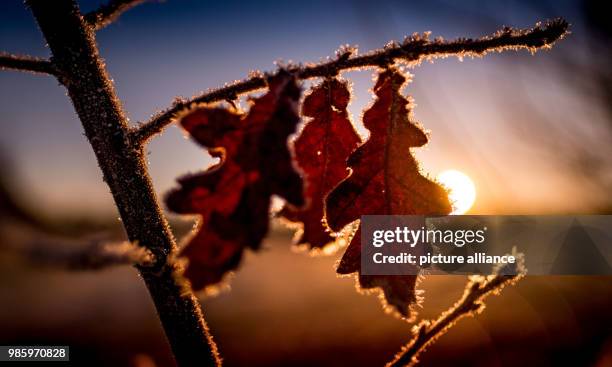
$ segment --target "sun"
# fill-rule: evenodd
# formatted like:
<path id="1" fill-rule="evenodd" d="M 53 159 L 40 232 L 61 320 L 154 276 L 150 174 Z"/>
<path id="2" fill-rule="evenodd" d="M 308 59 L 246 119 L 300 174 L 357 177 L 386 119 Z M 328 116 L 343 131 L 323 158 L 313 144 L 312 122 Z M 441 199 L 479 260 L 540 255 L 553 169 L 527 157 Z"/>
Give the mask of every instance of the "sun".
<path id="1" fill-rule="evenodd" d="M 466 213 L 471 208 L 475 201 L 476 195 L 475 185 L 469 176 L 459 171 L 450 169 L 442 172 L 437 176 L 437 181 L 449 190 L 449 198 L 452 204 L 453 210 L 451 214 L 457 215 Z"/>

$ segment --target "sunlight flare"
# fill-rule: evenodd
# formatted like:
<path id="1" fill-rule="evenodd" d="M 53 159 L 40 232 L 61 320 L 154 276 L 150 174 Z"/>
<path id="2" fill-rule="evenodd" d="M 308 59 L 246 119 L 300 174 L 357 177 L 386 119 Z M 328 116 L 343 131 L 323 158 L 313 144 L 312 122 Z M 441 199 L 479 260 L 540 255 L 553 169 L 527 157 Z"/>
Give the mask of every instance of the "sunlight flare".
<path id="1" fill-rule="evenodd" d="M 455 215 L 464 214 L 471 208 L 475 201 L 476 195 L 475 185 L 469 176 L 460 171 L 451 169 L 441 172 L 437 177 L 437 181 L 449 190 L 449 198 L 452 204 L 453 210 L 451 214 Z"/>

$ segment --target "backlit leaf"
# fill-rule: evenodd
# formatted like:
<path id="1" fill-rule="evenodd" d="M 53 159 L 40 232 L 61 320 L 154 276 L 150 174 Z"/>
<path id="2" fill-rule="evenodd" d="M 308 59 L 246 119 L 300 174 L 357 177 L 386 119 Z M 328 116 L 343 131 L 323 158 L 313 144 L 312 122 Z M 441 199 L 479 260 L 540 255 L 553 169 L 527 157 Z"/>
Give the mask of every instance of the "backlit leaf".
<path id="1" fill-rule="evenodd" d="M 364 215 L 403 215 L 420 214 L 424 215 L 447 214 L 451 212 L 451 205 L 444 189 L 421 174 L 417 162 L 410 152 L 411 148 L 423 146 L 427 143 L 428 138 L 421 128 L 411 120 L 409 102 L 400 92 L 407 79 L 398 70 L 389 69 L 380 73 L 374 91 L 377 98 L 375 102 L 364 114 L 364 125 L 370 132 L 370 138 L 349 156 L 348 165 L 352 170 L 351 175 L 337 186 L 329 195 L 326 202 L 326 220 L 332 230 L 337 231 Z M 387 303 L 405 317 L 410 317 L 411 305 L 415 304 L 418 298 L 415 289 L 418 276 L 406 275 L 373 276 L 359 275 L 360 286 L 365 289 L 381 287 Z M 341 274 L 348 274 L 360 271 L 360 230 L 357 230 L 336 271 Z"/>
<path id="2" fill-rule="evenodd" d="M 224 274 L 238 266 L 244 248 L 258 249 L 268 230 L 270 199 L 273 194 L 285 199 L 291 205 L 300 206 L 304 204 L 302 179 L 292 163 L 292 156 L 287 144 L 288 135 L 294 133 L 299 120 L 297 105 L 301 92 L 294 77 L 283 70 L 269 80 L 269 91 L 253 101 L 250 111 L 246 115 L 221 107 L 208 106 L 197 109 L 181 119 L 182 126 L 196 142 L 208 149 L 209 153 L 221 159 L 220 163 L 200 173 L 179 178 L 180 187 L 167 194 L 166 202 L 169 209 L 180 214 L 200 214 L 201 220 L 199 228 L 182 253 L 190 260 L 185 274 L 196 290 L 220 281 Z"/>
<path id="3" fill-rule="evenodd" d="M 297 163 L 303 172 L 306 179 L 306 189 L 305 193 L 308 203 L 304 208 L 296 208 L 292 206 L 285 206 L 280 214 L 291 221 L 304 223 L 300 238 L 295 242 L 299 245 L 307 244 L 312 248 L 321 248 L 335 240 L 322 222 L 325 196 L 349 173 L 346 166 L 346 161 L 349 155 L 359 144 L 360 138 L 348 117 L 347 108 L 350 98 L 350 93 L 347 83 L 334 78 L 326 80 L 314 88 L 310 94 L 305 98 L 302 109 L 303 115 L 311 118 L 301 132 L 294 145 Z"/>

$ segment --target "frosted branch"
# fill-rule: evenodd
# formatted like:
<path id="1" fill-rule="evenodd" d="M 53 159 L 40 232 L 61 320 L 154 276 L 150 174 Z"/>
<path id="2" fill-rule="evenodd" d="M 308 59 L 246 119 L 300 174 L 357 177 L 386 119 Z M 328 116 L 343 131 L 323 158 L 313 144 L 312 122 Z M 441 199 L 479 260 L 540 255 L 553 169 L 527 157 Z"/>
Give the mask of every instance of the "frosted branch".
<path id="1" fill-rule="evenodd" d="M 346 49 L 333 60 L 321 63 L 287 67 L 288 72 L 295 73 L 299 79 L 334 76 L 342 71 L 373 67 L 385 67 L 401 61 L 413 67 L 423 60 L 453 56 L 462 57 L 481 57 L 490 52 L 525 49 L 534 52 L 540 49 L 549 48 L 568 33 L 569 24 L 564 19 L 555 19 L 528 29 L 519 29 L 505 28 L 491 35 L 477 39 L 467 39 L 463 38 L 452 41 L 447 41 L 440 39 L 430 40 L 427 34 L 408 37 L 401 43 L 391 43 L 382 49 L 358 56 L 354 49 Z M 132 135 L 135 141 L 144 142 L 161 131 L 170 124 L 183 112 L 189 110 L 198 104 L 236 99 L 240 95 L 266 87 L 266 76 L 257 75 L 247 79 L 216 89 L 205 92 L 188 100 L 178 100 L 169 108 L 160 112 L 134 130 Z"/>

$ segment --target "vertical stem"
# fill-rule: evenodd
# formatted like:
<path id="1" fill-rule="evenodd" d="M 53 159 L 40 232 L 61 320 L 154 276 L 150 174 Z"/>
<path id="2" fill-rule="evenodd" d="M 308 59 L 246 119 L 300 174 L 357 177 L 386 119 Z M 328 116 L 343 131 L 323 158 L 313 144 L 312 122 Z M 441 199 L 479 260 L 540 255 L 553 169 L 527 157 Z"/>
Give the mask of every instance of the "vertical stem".
<path id="1" fill-rule="evenodd" d="M 143 146 L 130 140 L 127 121 L 113 85 L 108 76 L 96 45 L 94 31 L 84 21 L 74 0 L 27 0 L 52 53 L 52 61 L 58 72 L 60 82 L 66 86 L 69 95 L 95 153 L 105 181 L 110 188 L 129 239 L 149 249 L 155 256 L 155 266 L 138 268 L 153 299 L 162 324 L 179 366 L 214 366 L 220 364 L 215 345 L 205 323 L 199 303 L 191 291 L 184 289 L 176 279 L 176 267 L 172 262 L 172 256 L 176 250 L 176 245 L 165 218 L 160 208 L 145 163 Z"/>

